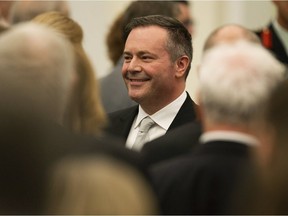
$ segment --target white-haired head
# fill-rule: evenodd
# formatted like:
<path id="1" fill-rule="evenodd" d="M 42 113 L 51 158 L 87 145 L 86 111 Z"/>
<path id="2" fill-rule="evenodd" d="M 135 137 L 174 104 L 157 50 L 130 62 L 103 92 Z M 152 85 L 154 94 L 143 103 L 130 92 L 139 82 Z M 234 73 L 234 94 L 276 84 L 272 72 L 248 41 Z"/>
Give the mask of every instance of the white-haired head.
<path id="1" fill-rule="evenodd" d="M 203 108 L 206 121 L 217 123 L 249 126 L 259 120 L 264 111 L 267 100 L 271 92 L 279 83 L 284 77 L 284 68 L 271 54 L 258 44 L 245 41 L 241 41 L 231 44 L 225 44 L 217 45 L 209 50 L 204 54 L 199 73 L 200 98 L 200 102 Z"/>
<path id="2" fill-rule="evenodd" d="M 4 100 L 6 105 L 16 109 L 28 111 L 31 113 L 38 113 L 58 121 L 61 121 L 66 104 L 69 99 L 71 88 L 74 77 L 74 53 L 70 43 L 62 36 L 47 27 L 38 24 L 26 23 L 17 25 L 10 30 L 2 34 L 0 38 L 0 96 L 3 103 Z"/>

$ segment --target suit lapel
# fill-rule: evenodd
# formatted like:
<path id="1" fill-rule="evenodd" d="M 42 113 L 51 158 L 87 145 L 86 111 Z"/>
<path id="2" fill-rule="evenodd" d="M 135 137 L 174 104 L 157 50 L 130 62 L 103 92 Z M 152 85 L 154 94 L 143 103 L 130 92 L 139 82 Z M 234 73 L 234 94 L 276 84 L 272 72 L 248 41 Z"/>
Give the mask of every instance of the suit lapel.
<path id="1" fill-rule="evenodd" d="M 127 138 L 129 133 L 134 120 L 134 119 L 138 113 L 138 105 L 136 106 L 134 106 L 129 109 L 129 111 L 125 112 L 121 117 L 120 115 L 119 122 L 119 126 L 118 128 L 120 133 L 123 138 L 124 136 L 126 140 Z"/>
<path id="2" fill-rule="evenodd" d="M 192 100 L 189 94 L 187 92 L 187 97 L 180 109 L 173 121 L 168 129 L 167 133 L 173 129 L 190 122 L 194 122 L 196 120 L 196 116 L 195 107 L 197 106 Z"/>
<path id="3" fill-rule="evenodd" d="M 277 58 L 283 62 L 287 62 L 285 63 L 288 64 L 288 57 L 285 49 L 280 39 L 275 31 L 271 23 L 269 26 L 269 28 L 272 34 L 272 48 L 271 50 L 275 53 L 276 53 Z"/>
<path id="4" fill-rule="evenodd" d="M 120 137 L 125 140 L 126 140 L 130 131 L 130 129 L 135 117 L 138 113 L 138 105 L 126 109 L 124 110 L 117 111 L 109 114 L 109 118 L 110 124 L 106 131 L 115 136 Z"/>

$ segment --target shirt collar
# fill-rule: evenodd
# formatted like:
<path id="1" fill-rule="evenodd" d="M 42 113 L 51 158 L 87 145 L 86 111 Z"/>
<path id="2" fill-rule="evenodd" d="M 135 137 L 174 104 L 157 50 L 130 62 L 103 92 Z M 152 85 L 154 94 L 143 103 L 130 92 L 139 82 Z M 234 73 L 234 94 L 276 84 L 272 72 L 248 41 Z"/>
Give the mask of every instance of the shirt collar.
<path id="1" fill-rule="evenodd" d="M 142 108 L 139 104 L 139 110 L 137 118 L 135 123 L 135 127 L 133 128 L 137 128 L 139 125 L 142 119 L 148 116 L 159 126 L 167 130 L 176 116 L 181 107 L 185 101 L 187 97 L 187 94 L 184 90 L 183 92 L 179 97 L 163 108 L 152 115 L 148 115 Z"/>
<path id="2" fill-rule="evenodd" d="M 254 137 L 250 135 L 244 133 L 232 131 L 222 131 L 218 130 L 220 131 L 215 131 L 207 132 L 203 133 L 200 137 L 200 143 L 204 144 L 208 142 L 220 140 L 223 141 L 234 141 L 242 143 L 249 146 L 257 146 L 259 145 L 259 141 Z"/>

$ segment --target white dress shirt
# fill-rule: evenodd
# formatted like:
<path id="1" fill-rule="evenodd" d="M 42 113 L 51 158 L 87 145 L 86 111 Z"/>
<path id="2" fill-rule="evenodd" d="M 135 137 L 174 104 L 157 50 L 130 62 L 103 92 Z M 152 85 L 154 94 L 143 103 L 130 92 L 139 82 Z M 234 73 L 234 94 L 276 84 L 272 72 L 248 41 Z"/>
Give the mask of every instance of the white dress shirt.
<path id="1" fill-rule="evenodd" d="M 141 107 L 139 104 L 139 110 L 138 114 L 135 118 L 126 141 L 126 147 L 131 149 L 136 139 L 138 131 L 139 131 L 139 127 L 141 120 L 147 116 L 149 116 L 156 124 L 149 130 L 147 135 L 148 139 L 148 141 L 150 141 L 164 135 L 173 121 L 181 107 L 185 101 L 187 97 L 187 93 L 184 91 L 179 97 L 169 104 L 163 108 L 152 115 L 148 115 Z"/>

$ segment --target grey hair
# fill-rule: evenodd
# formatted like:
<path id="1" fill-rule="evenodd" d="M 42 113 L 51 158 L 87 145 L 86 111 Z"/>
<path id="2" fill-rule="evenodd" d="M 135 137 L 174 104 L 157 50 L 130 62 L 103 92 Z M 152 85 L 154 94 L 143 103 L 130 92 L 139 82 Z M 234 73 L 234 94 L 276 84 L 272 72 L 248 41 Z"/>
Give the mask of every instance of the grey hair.
<path id="1" fill-rule="evenodd" d="M 206 118 L 213 122 L 234 124 L 241 125 L 253 124 L 258 120 L 265 111 L 264 109 L 271 92 L 284 78 L 285 67 L 279 62 L 266 50 L 260 45 L 245 41 L 240 41 L 232 44 L 223 44 L 217 45 L 213 48 L 209 49 L 204 55 L 201 67 L 199 72 L 200 100 L 203 105 Z"/>
<path id="2" fill-rule="evenodd" d="M 70 96 L 70 90 L 74 76 L 74 53 L 70 43 L 61 35 L 48 28 L 41 25 L 29 23 L 17 25 L 14 28 L 2 34 L 0 40 L 0 88 L 1 100 L 13 101 L 11 106 L 22 108 L 28 111 L 33 108 L 38 112 L 58 122 L 62 121 L 63 114 L 68 100 Z"/>

